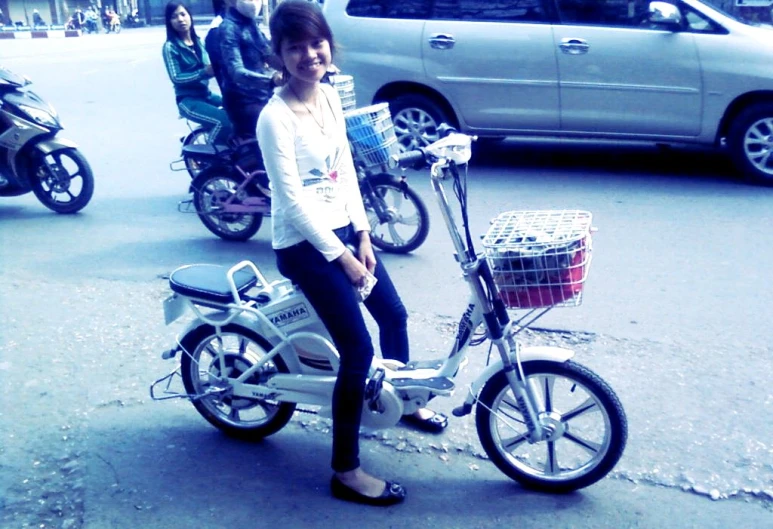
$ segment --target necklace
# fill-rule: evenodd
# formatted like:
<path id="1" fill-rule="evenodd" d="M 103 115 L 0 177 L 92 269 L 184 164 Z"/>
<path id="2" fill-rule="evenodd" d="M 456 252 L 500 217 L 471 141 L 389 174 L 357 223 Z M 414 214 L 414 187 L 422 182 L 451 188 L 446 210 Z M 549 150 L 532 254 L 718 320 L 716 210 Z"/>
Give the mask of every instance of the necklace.
<path id="1" fill-rule="evenodd" d="M 317 105 L 317 109 L 319 113 L 321 119 L 319 121 L 308 105 L 303 101 L 295 90 L 289 83 L 288 86 L 296 98 L 306 109 L 311 116 L 314 121 L 323 133 L 325 133 L 324 113 L 321 106 L 319 99 L 319 91 L 316 98 Z"/>

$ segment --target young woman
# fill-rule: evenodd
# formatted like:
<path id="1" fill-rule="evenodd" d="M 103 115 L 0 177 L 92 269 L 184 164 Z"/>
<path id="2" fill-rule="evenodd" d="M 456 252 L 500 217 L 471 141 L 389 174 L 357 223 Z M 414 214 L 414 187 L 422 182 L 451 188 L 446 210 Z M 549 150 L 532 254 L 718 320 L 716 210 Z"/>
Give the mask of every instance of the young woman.
<path id="1" fill-rule="evenodd" d="M 285 84 L 268 102 L 258 120 L 258 139 L 272 188 L 272 243 L 280 272 L 299 285 L 325 324 L 340 354 L 340 368 L 333 396 L 333 416 L 332 493 L 336 498 L 373 505 L 392 505 L 405 499 L 405 488 L 369 475 L 360 467 L 358 438 L 366 377 L 374 354 L 374 348 L 363 318 L 354 287 L 362 285 L 371 273 L 378 281 L 364 304 L 378 324 L 381 351 L 384 357 L 408 361 L 407 313 L 382 263 L 377 260 L 371 245 L 367 220 L 347 139 L 341 103 L 334 88 L 320 82 L 332 63 L 333 35 L 317 4 L 303 0 L 284 0 L 270 16 L 272 47 L 283 63 Z M 423 408 L 409 417 L 426 431 L 441 432 L 447 423 L 447 418 Z"/>
<path id="2" fill-rule="evenodd" d="M 210 143 L 225 144 L 231 135 L 232 130 L 226 114 L 222 107 L 222 99 L 217 95 L 212 93 L 209 88 L 209 80 L 214 76 L 207 53 L 195 31 L 189 8 L 180 0 L 172 0 L 166 5 L 165 15 L 167 39 L 162 48 L 164 61 L 175 91 L 177 105 L 181 116 L 210 129 Z"/>

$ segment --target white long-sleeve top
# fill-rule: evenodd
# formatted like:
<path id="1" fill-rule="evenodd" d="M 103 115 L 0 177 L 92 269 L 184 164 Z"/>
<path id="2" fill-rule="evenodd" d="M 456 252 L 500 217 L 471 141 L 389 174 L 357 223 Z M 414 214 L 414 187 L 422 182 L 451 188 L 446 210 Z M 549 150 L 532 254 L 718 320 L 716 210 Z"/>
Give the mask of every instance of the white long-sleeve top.
<path id="1" fill-rule="evenodd" d="M 346 134 L 346 127 L 340 100 L 334 88 L 325 84 L 320 84 L 323 95 L 322 105 L 330 104 L 335 120 L 333 131 L 327 137 L 318 127 L 304 126 L 282 98 L 275 93 L 260 114 L 257 127 L 258 139 L 272 192 L 272 248 L 282 249 L 307 240 L 330 262 L 344 253 L 345 247 L 332 230 L 351 224 L 356 232 L 370 229 L 364 207 Z"/>

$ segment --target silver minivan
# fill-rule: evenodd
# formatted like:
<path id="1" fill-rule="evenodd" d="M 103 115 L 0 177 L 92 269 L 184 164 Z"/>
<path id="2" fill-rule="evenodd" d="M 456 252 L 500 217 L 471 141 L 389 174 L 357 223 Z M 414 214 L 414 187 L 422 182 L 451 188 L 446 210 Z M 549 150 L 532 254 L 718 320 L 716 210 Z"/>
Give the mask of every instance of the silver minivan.
<path id="1" fill-rule="evenodd" d="M 486 136 L 516 135 L 635 140 L 663 143 L 690 143 L 727 148 L 740 171 L 759 181 L 773 184 L 773 30 L 749 25 L 699 0 L 325 0 L 323 7 L 338 44 L 336 63 L 346 73 L 354 76 L 359 106 L 388 101 L 400 144 L 407 149 L 437 140 L 437 126 L 445 121 L 465 132 Z"/>

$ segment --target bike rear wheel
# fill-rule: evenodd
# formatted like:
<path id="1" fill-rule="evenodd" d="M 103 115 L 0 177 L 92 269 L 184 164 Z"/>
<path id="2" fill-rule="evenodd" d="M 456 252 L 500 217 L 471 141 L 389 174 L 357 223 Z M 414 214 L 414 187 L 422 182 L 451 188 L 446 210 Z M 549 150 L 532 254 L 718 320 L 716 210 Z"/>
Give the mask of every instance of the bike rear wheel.
<path id="1" fill-rule="evenodd" d="M 214 234 L 226 240 L 237 241 L 245 241 L 251 238 L 260 229 L 263 217 L 262 213 L 231 213 L 224 211 L 227 201 L 231 200 L 230 204 L 238 204 L 251 195 L 246 191 L 252 187 L 238 190 L 243 181 L 243 177 L 224 167 L 217 166 L 209 169 L 199 177 L 193 191 L 194 195 L 193 199 L 197 214 L 204 225 Z"/>
<path id="2" fill-rule="evenodd" d="M 248 329 L 235 325 L 226 325 L 218 335 L 214 327 L 205 325 L 186 335 L 181 342 L 183 349 L 181 364 L 181 374 L 187 394 L 193 397 L 192 403 L 198 412 L 211 424 L 230 436 L 250 440 L 258 440 L 278 432 L 291 420 L 296 407 L 295 403 L 284 403 L 265 399 L 234 397 L 230 394 L 228 383 L 222 377 L 236 378 L 265 357 L 272 347 L 265 339 Z M 276 356 L 248 378 L 247 383 L 262 384 L 274 374 L 289 372 L 280 356 Z M 218 356 L 221 351 L 224 357 L 224 370 Z"/>
<path id="3" fill-rule="evenodd" d="M 395 253 L 408 253 L 418 248 L 427 239 L 430 223 L 427 208 L 420 196 L 397 176 L 386 173 L 370 176 L 360 186 L 363 199 L 371 229 L 371 241 L 374 246 L 385 251 Z"/>
<path id="4" fill-rule="evenodd" d="M 544 407 L 540 414 L 542 420 L 550 425 L 552 433 L 546 441 L 530 444 L 527 439 L 528 430 L 504 371 L 500 372 L 487 382 L 480 394 L 476 411 L 476 426 L 481 443 L 490 460 L 506 475 L 529 488 L 556 493 L 568 492 L 588 486 L 603 478 L 618 462 L 624 450 L 627 438 L 627 420 L 621 404 L 612 389 L 597 375 L 587 368 L 570 361 L 562 363 L 534 361 L 523 363 L 524 374 L 532 387 L 537 388 Z"/>

